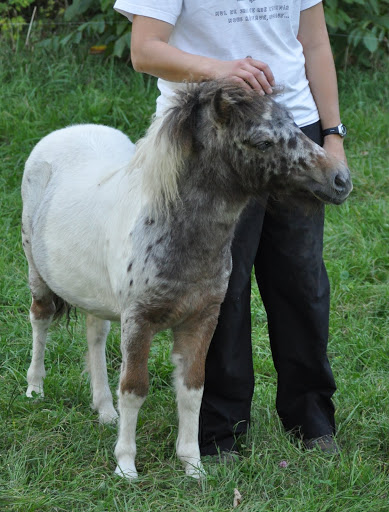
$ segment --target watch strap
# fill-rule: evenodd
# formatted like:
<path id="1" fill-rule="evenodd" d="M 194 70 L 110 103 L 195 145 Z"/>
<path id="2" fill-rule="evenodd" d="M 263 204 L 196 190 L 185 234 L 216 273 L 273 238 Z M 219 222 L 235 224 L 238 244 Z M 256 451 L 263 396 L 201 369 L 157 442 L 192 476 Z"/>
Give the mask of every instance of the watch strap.
<path id="1" fill-rule="evenodd" d="M 328 128 L 322 131 L 323 136 L 335 134 L 341 136 L 341 137 L 345 137 L 347 132 L 346 128 L 341 122 L 341 124 L 335 127 Z"/>

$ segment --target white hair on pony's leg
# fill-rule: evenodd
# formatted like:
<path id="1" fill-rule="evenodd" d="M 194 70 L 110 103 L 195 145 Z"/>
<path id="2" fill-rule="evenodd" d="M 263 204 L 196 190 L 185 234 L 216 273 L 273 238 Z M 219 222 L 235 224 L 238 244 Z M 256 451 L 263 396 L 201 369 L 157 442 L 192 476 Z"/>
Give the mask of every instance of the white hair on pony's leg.
<path id="1" fill-rule="evenodd" d="M 139 410 L 144 402 L 146 397 L 139 396 L 132 392 L 127 392 L 121 393 L 119 389 L 118 394 L 119 399 L 118 404 L 120 417 L 119 426 L 119 434 L 117 443 L 115 449 L 115 454 L 117 462 L 117 466 L 114 473 L 130 480 L 136 479 L 138 475 L 135 464 L 136 448 L 136 427 Z"/>
<path id="2" fill-rule="evenodd" d="M 165 123 L 166 117 L 164 116 L 155 117 L 145 136 L 137 142 L 135 154 L 131 162 L 129 170 L 138 168 L 142 168 L 143 186 L 143 191 L 145 195 L 150 197 L 151 203 L 154 207 L 155 213 L 161 211 L 168 212 L 168 205 L 178 199 L 178 177 L 183 164 L 183 154 L 181 148 L 173 141 L 169 140 L 168 128 Z"/>
<path id="3" fill-rule="evenodd" d="M 88 348 L 87 361 L 90 374 L 93 402 L 93 409 L 97 410 L 99 414 L 99 422 L 104 424 L 113 422 L 119 417 L 113 405 L 112 395 L 109 387 L 107 374 L 105 350 L 107 336 L 110 329 L 110 322 L 105 320 L 100 319 L 88 313 L 86 319 Z"/>
<path id="4" fill-rule="evenodd" d="M 55 307 L 52 302 L 50 290 L 40 277 L 32 260 L 31 248 L 30 244 L 24 243 L 24 248 L 29 264 L 29 283 L 33 298 L 30 310 L 30 320 L 32 328 L 33 341 L 32 350 L 32 359 L 27 374 L 27 386 L 26 396 L 30 398 L 36 393 L 44 397 L 43 382 L 46 374 L 44 362 L 45 349 L 48 331 L 54 316 L 55 311 Z M 26 233 L 23 234 L 23 241 L 27 240 L 27 232 L 29 224 L 25 223 Z"/>
<path id="5" fill-rule="evenodd" d="M 184 368 L 182 355 L 178 354 L 172 354 L 172 360 L 176 367 L 174 374 L 174 379 L 178 412 L 178 420 L 179 426 L 176 447 L 177 455 L 181 461 L 188 476 L 198 479 L 205 475 L 205 473 L 200 458 L 200 453 L 198 441 L 199 416 L 203 391 L 203 387 L 196 389 L 189 389 L 185 384 L 183 374 L 183 368 Z"/>
<path id="6" fill-rule="evenodd" d="M 34 314 L 30 312 L 30 318 L 33 334 L 33 341 L 32 358 L 30 366 L 27 373 L 27 379 L 28 387 L 25 395 L 30 398 L 33 397 L 33 393 L 36 393 L 44 397 L 43 385 L 43 381 L 46 375 L 44 363 L 44 359 L 46 339 L 49 327 L 52 321 L 53 316 L 46 318 L 36 318 Z"/>

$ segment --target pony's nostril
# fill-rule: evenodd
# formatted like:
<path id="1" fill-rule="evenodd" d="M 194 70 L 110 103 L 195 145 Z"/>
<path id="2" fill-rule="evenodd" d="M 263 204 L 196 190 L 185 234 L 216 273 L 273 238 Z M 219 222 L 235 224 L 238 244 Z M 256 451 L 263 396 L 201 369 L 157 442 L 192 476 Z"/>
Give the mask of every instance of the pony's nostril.
<path id="1" fill-rule="evenodd" d="M 346 187 L 347 182 L 343 177 L 342 175 L 338 174 L 337 174 L 334 179 L 334 184 L 336 189 L 340 191 L 343 191 Z"/>

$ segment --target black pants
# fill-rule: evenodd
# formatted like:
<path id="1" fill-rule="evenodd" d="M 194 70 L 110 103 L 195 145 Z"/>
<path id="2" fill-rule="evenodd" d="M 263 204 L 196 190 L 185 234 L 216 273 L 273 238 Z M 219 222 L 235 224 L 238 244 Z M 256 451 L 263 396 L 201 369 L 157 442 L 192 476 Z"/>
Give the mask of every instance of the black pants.
<path id="1" fill-rule="evenodd" d="M 320 204 L 315 212 L 308 214 L 298 207 L 288 207 L 268 198 L 267 207 L 255 202 L 250 203 L 239 221 L 232 246 L 233 268 L 228 290 L 222 306 L 218 324 L 207 356 L 204 392 L 200 416 L 199 442 L 202 455 L 215 454 L 219 450 L 234 449 L 235 437 L 247 431 L 250 420 L 250 412 L 254 386 L 251 338 L 251 314 L 250 310 L 251 272 L 254 265 L 256 279 L 267 314 L 269 335 L 274 363 L 278 378 L 276 409 L 286 430 L 295 431 L 305 438 L 318 437 L 335 432 L 334 408 L 331 398 L 336 388 L 326 353 L 328 337 L 329 301 L 329 282 L 322 258 L 324 215 L 324 207 Z M 322 144 L 320 122 L 301 129 L 315 142 Z"/>

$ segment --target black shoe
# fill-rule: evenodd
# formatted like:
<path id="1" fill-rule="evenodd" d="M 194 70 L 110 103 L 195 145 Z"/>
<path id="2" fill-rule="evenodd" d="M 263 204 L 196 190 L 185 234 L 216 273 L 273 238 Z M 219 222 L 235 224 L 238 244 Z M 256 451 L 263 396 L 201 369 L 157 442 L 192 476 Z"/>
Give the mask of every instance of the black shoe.
<path id="1" fill-rule="evenodd" d="M 209 455 L 202 457 L 212 463 L 217 463 L 222 464 L 231 465 L 239 461 L 240 457 L 240 453 L 238 451 L 232 450 L 225 450 L 213 455 Z"/>
<path id="2" fill-rule="evenodd" d="M 309 450 L 318 449 L 322 452 L 327 455 L 340 455 L 340 449 L 332 435 L 325 435 L 320 437 L 303 440 L 304 447 Z"/>

